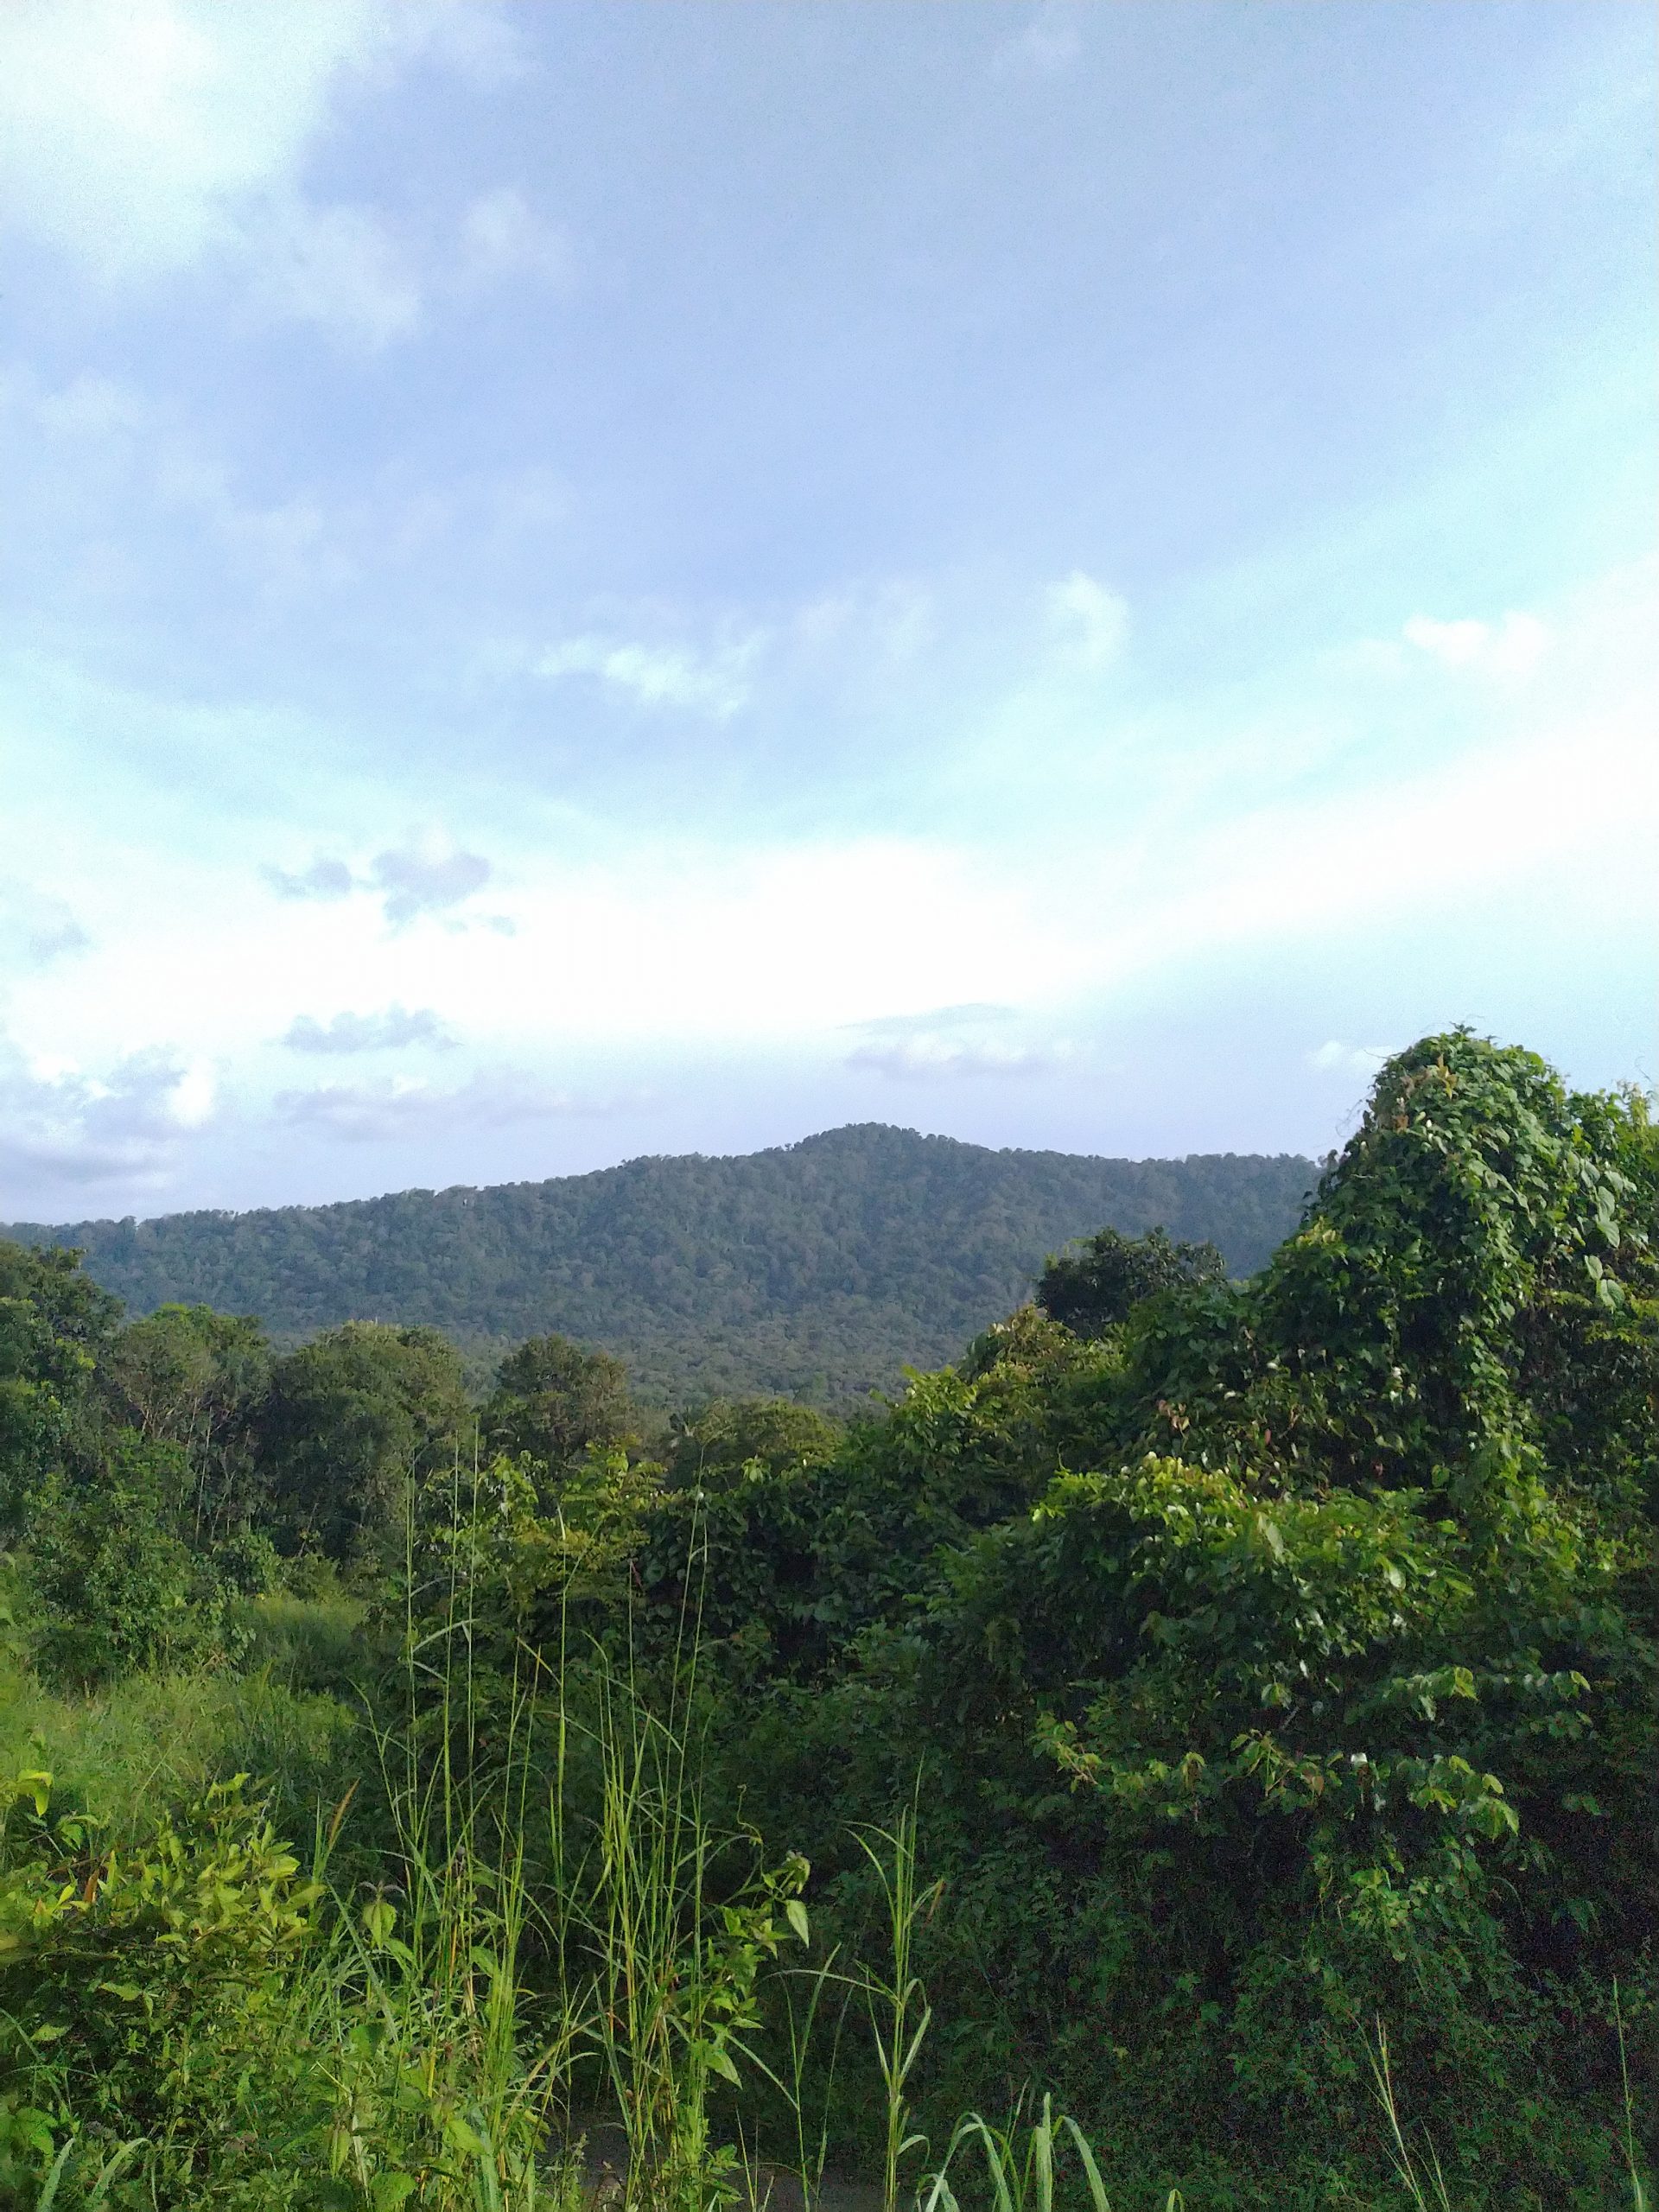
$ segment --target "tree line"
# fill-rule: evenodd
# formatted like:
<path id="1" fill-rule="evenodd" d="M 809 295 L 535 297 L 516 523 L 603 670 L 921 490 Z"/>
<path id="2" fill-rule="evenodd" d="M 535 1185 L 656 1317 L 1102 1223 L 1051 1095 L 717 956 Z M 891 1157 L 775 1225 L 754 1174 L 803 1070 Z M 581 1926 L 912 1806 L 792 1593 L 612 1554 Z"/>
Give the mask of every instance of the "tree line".
<path id="1" fill-rule="evenodd" d="M 1046 1253 L 1105 1222 L 1133 1235 L 1160 1224 L 1177 1236 L 1214 1241 L 1236 1274 L 1253 1272 L 1292 1226 L 1317 1172 L 1307 1160 L 1229 1155 L 1133 1162 L 988 1148 L 870 1124 L 740 1159 L 645 1159 L 589 1175 L 490 1188 L 410 1192 L 342 1205 L 14 1229 L 19 1241 L 80 1249 L 87 1272 L 137 1315 L 169 1303 L 258 1314 L 281 1345 L 353 1319 L 435 1326 L 492 1364 L 517 1341 L 552 1330 L 627 1358 L 637 1394 L 664 1407 L 695 1397 L 785 1392 L 842 1409 L 898 1382 L 906 1364 L 938 1365 L 986 1322 L 1026 1295 Z"/>

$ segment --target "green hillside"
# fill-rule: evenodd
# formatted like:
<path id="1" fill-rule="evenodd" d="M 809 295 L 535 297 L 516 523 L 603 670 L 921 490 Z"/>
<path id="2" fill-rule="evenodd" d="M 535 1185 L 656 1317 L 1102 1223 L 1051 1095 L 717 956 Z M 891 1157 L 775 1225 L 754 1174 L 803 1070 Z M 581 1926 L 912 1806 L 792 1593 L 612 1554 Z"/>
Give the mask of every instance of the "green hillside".
<path id="1" fill-rule="evenodd" d="M 646 1397 L 785 1390 L 833 1402 L 893 1382 L 904 1364 L 937 1365 L 1022 1299 L 1046 1252 L 1107 1224 L 1135 1233 L 1160 1223 L 1178 1237 L 1216 1243 L 1236 1275 L 1254 1272 L 1294 1224 L 1316 1173 L 1307 1159 L 1226 1154 L 1135 1161 L 984 1147 L 865 1123 L 743 1157 L 649 1157 L 586 1175 L 477 1189 L 423 1190 L 317 1207 L 183 1213 L 152 1220 L 18 1225 L 5 1232 L 26 1243 L 64 1243 L 84 1249 L 90 1274 L 140 1313 L 174 1300 L 259 1315 L 280 1341 L 355 1318 L 432 1324 L 480 1351 L 551 1329 L 621 1354 Z"/>

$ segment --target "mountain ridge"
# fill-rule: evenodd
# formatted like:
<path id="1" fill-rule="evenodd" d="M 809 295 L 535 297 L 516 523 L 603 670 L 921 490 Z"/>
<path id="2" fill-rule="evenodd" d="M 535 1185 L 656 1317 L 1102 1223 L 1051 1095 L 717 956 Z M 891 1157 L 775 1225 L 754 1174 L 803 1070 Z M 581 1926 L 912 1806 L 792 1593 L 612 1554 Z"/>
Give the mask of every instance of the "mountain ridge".
<path id="1" fill-rule="evenodd" d="M 552 1328 L 628 1358 L 646 1395 L 681 1396 L 773 1389 L 839 1402 L 895 1381 L 902 1365 L 938 1363 L 1022 1298 L 1047 1251 L 1108 1224 L 1135 1233 L 1160 1223 L 1174 1236 L 1216 1242 L 1236 1274 L 1252 1272 L 1294 1224 L 1318 1169 L 1302 1155 L 1215 1154 L 1133 1160 L 1021 1147 L 991 1147 L 878 1122 L 850 1123 L 746 1154 L 650 1154 L 578 1175 L 495 1185 L 417 1188 L 313 1206 L 195 1210 L 149 1218 L 16 1224 L 3 1232 L 29 1243 L 71 1243 L 84 1250 L 88 1272 L 139 1313 L 173 1300 L 258 1313 L 279 1340 L 292 1340 L 352 1318 L 433 1324 L 479 1352 Z"/>

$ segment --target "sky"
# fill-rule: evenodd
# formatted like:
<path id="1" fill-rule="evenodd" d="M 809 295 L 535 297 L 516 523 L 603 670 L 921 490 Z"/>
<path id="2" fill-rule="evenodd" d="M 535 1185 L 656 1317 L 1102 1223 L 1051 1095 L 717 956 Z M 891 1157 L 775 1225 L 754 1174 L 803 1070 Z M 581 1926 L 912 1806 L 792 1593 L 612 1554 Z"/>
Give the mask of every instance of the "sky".
<path id="1" fill-rule="evenodd" d="M 1126 1155 L 1328 1149 L 1351 1129 L 1381 1056 L 1457 1022 L 1544 1053 L 1576 1085 L 1659 1078 L 1659 407 L 1655 391 L 1656 16 L 1641 0 L 950 0 L 282 1 L 9 0 L 0 51 L 0 1218 L 53 1223 L 580 1173 L 641 1154 L 746 1151 L 849 1122 L 887 1121 L 985 1142 Z"/>

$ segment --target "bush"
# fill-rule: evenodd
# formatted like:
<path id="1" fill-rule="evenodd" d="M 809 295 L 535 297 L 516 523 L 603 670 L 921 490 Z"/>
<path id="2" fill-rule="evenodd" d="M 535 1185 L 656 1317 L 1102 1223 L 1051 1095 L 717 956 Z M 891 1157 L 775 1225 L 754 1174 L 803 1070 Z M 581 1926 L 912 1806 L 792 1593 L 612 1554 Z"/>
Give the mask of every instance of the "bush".
<path id="1" fill-rule="evenodd" d="M 294 1966 L 315 1934 L 315 1910 L 321 1895 L 244 1792 L 245 1776 L 218 1784 L 177 1817 L 163 1815 L 137 1847 L 104 1849 L 96 1825 L 82 1815 L 50 1816 L 48 1774 L 15 1777 L 0 1831 L 0 2096 L 11 2099 L 13 2158 L 32 2147 L 41 2163 L 67 2140 L 74 2173 L 97 2169 L 114 2144 L 143 2144 L 147 2202 L 235 2202 L 250 2209 L 305 2203 L 302 2145 L 325 2117 L 289 2005 Z"/>
<path id="2" fill-rule="evenodd" d="M 124 1430 L 98 1475 L 77 1482 L 55 1473 L 46 1481 L 29 1523 L 26 1580 L 38 1617 L 37 1663 L 48 1680 L 86 1688 L 139 1669 L 166 1670 L 196 1664 L 218 1647 L 223 1633 L 223 1585 L 171 1530 L 169 1511 L 183 1459 L 177 1446 L 147 1440 Z"/>

